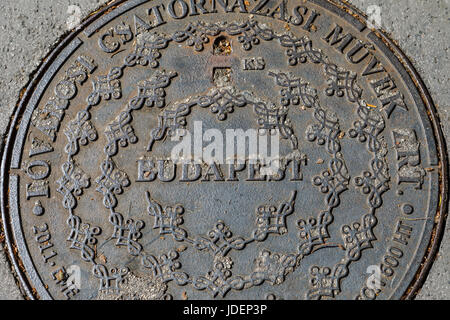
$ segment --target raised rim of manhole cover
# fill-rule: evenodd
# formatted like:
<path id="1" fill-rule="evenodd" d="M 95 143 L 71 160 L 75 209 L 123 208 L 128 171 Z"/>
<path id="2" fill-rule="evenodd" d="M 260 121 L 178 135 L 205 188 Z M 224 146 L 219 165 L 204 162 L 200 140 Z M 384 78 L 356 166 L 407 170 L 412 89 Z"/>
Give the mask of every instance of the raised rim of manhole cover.
<path id="1" fill-rule="evenodd" d="M 2 157 L 1 211 L 9 256 L 26 297 L 33 299 L 185 299 L 189 298 L 262 299 L 412 299 L 425 281 L 442 237 L 448 204 L 448 171 L 445 143 L 433 102 L 418 73 L 398 46 L 359 11 L 345 2 L 324 0 L 292 1 L 172 1 L 116 0 L 94 13 L 59 43 L 44 61 L 21 96 L 9 126 Z M 214 157 L 206 158 L 205 142 L 227 141 L 230 128 L 257 142 L 244 145 L 244 163 L 240 163 L 234 146 L 225 159 L 218 150 L 229 145 L 214 146 Z M 276 146 L 277 157 L 260 159 L 262 143 L 269 143 L 272 152 Z M 174 151 L 187 151 L 185 141 L 194 145 L 193 157 L 174 158 Z M 200 158 L 196 158 L 196 129 L 200 130 Z"/>

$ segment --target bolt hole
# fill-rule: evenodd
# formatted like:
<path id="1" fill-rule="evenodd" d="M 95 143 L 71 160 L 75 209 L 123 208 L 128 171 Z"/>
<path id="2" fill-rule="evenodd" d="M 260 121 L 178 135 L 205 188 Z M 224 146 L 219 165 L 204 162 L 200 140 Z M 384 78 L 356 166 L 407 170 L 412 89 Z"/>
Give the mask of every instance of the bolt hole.
<path id="1" fill-rule="evenodd" d="M 227 37 L 223 36 L 220 36 L 215 39 L 213 47 L 214 51 L 213 52 L 214 55 L 230 55 L 232 51 L 231 43 L 229 39 Z"/>

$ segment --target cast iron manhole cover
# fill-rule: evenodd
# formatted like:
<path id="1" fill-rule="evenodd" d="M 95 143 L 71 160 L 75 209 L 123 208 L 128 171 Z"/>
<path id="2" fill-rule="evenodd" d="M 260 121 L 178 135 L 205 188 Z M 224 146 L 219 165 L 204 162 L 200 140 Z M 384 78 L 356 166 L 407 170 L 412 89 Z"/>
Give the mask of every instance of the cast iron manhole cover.
<path id="1" fill-rule="evenodd" d="M 52 52 L 24 93 L 10 127 L 2 163 L 2 213 L 10 255 L 24 289 L 30 298 L 53 299 L 396 299 L 413 296 L 424 279 L 438 241 L 447 200 L 445 164 L 441 136 L 429 95 L 405 57 L 385 35 L 365 26 L 364 19 L 345 5 L 322 1 L 189 1 L 185 0 L 157 1 L 118 1 L 90 17 Z"/>

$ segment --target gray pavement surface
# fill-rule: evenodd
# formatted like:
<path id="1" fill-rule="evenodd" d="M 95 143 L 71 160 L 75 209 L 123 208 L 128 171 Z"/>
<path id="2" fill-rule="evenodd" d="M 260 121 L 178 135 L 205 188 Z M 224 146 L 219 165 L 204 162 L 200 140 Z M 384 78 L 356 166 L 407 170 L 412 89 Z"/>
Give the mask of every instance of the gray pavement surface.
<path id="1" fill-rule="evenodd" d="M 19 91 L 29 82 L 29 77 L 52 48 L 67 31 L 70 24 L 76 23 L 78 17 L 84 17 L 108 0 L 1 0 L 0 8 L 0 134 L 4 134 L 14 107 L 19 97 Z M 351 3 L 365 13 L 370 6 L 377 5 L 380 9 L 381 25 L 399 45 L 410 58 L 425 82 L 436 104 L 447 142 L 450 136 L 450 88 L 449 84 L 450 64 L 449 60 L 450 26 L 450 0 L 351 0 Z M 438 256 L 426 281 L 417 299 L 450 299 L 450 224 L 448 223 Z M 24 299 L 16 285 L 11 268 L 3 252 L 0 248 L 0 299 Z"/>

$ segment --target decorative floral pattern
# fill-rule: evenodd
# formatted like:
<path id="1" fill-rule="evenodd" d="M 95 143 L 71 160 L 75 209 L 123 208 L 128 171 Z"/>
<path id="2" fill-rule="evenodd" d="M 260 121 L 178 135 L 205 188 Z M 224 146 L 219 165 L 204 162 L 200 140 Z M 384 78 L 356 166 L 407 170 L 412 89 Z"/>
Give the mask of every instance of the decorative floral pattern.
<path id="1" fill-rule="evenodd" d="M 103 203 L 106 208 L 110 209 L 114 208 L 117 204 L 117 200 L 116 195 L 123 193 L 123 188 L 130 185 L 130 181 L 126 173 L 117 168 L 115 164 L 112 160 L 105 160 L 102 164 L 101 168 L 102 170 L 102 175 L 97 178 L 96 182 L 98 186 L 96 190 L 103 195 Z"/>
<path id="2" fill-rule="evenodd" d="M 300 79 L 283 72 L 269 72 L 281 90 L 280 106 L 259 101 L 247 93 L 239 93 L 233 88 L 214 88 L 210 93 L 166 109 L 166 90 L 177 73 L 156 70 L 150 79 L 139 83 L 137 96 L 130 100 L 126 108 L 108 127 L 105 133 L 108 142 L 105 150 L 106 158 L 101 164 L 102 175 L 96 179 L 97 189 L 103 196 L 103 204 L 110 212 L 110 221 L 114 228 L 113 237 L 118 247 L 127 247 L 129 254 L 140 258 L 142 266 L 150 270 L 153 278 L 164 283 L 173 281 L 180 285 L 190 284 L 197 290 L 209 289 L 214 296 L 224 296 L 229 290 L 240 290 L 261 284 L 266 281 L 274 285 L 282 283 L 287 275 L 294 271 L 304 257 L 327 245 L 328 227 L 333 221 L 333 211 L 340 203 L 340 195 L 348 189 L 350 178 L 341 152 L 339 121 L 335 115 L 321 107 L 316 90 Z M 319 213 L 316 218 L 300 219 L 297 224 L 299 229 L 299 247 L 296 253 L 274 253 L 264 249 L 255 261 L 252 273 L 242 276 L 232 276 L 233 261 L 227 254 L 233 250 L 242 250 L 253 242 L 265 240 L 270 233 L 280 237 L 287 232 L 287 217 L 293 213 L 296 193 L 287 201 L 278 206 L 266 205 L 258 207 L 255 229 L 249 238 L 234 236 L 224 221 L 219 221 L 207 234 L 191 238 L 183 227 L 183 206 L 162 206 L 147 195 L 149 215 L 154 218 L 153 228 L 159 230 L 160 235 L 171 234 L 176 241 L 189 243 L 195 249 L 213 254 L 213 268 L 207 275 L 191 277 L 182 271 L 178 252 L 171 251 L 158 257 L 146 253 L 139 241 L 145 222 L 124 219 L 121 213 L 116 212 L 117 198 L 130 183 L 127 174 L 117 168 L 112 158 L 123 148 L 138 141 L 131 124 L 133 111 L 145 106 L 163 108 L 158 118 L 158 127 L 151 131 L 150 152 L 153 144 L 186 125 L 186 117 L 194 106 L 209 108 L 221 122 L 237 108 L 252 105 L 261 128 L 271 130 L 278 129 L 284 139 L 289 139 L 294 150 L 298 150 L 298 140 L 287 117 L 290 106 L 300 105 L 312 109 L 315 123 L 306 129 L 307 139 L 325 147 L 331 158 L 327 170 L 313 178 L 313 182 L 325 196 L 326 210 Z M 158 68 L 162 50 L 172 42 L 185 43 L 198 51 L 203 50 L 210 37 L 223 33 L 236 37 L 244 49 L 248 50 L 264 41 L 277 40 L 286 50 L 289 67 L 309 62 L 323 65 L 324 74 L 328 77 L 328 88 L 324 91 L 327 96 L 347 97 L 348 101 L 358 104 L 358 114 L 360 118 L 349 132 L 350 136 L 368 144 L 367 148 L 374 156 L 369 170 L 354 181 L 367 194 L 371 211 L 358 222 L 342 226 L 345 257 L 332 268 L 313 266 L 310 270 L 311 278 L 308 298 L 334 297 L 341 291 L 340 282 L 347 274 L 350 263 L 359 259 L 363 250 L 371 247 L 371 242 L 376 239 L 372 230 L 376 224 L 375 211 L 382 203 L 381 195 L 388 189 L 389 176 L 384 158 L 386 154 L 380 135 L 384 128 L 384 119 L 378 111 L 369 110 L 361 98 L 363 90 L 358 87 L 356 75 L 330 63 L 320 50 L 313 48 L 312 43 L 307 37 L 297 38 L 289 34 L 278 34 L 254 20 L 244 22 L 207 24 L 203 22 L 192 24 L 170 36 L 161 35 L 151 31 L 138 34 L 133 52 L 127 55 L 122 66 L 113 68 L 104 76 L 97 77 L 87 101 L 88 105 L 69 125 L 65 132 L 69 142 L 66 148 L 68 159 L 62 167 L 63 176 L 58 182 L 58 191 L 64 196 L 63 205 L 70 213 L 69 220 L 71 249 L 80 250 L 82 259 L 93 264 L 93 275 L 100 280 L 100 290 L 118 290 L 129 270 L 115 268 L 109 269 L 95 261 L 94 247 L 101 229 L 82 222 L 73 212 L 77 199 L 89 185 L 89 177 L 75 166 L 73 159 L 81 146 L 97 139 L 97 133 L 90 119 L 90 108 L 104 100 L 121 99 L 120 79 L 125 69 L 138 65 Z M 47 110 L 60 120 L 71 98 L 53 97 L 46 105 Z M 78 78 L 68 78 L 73 85 L 85 82 L 89 71 L 85 68 Z M 47 122 L 40 120 L 41 128 L 48 127 L 47 134 L 53 135 L 55 126 L 49 118 Z M 38 113 L 33 116 L 32 122 L 38 121 Z"/>

